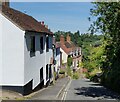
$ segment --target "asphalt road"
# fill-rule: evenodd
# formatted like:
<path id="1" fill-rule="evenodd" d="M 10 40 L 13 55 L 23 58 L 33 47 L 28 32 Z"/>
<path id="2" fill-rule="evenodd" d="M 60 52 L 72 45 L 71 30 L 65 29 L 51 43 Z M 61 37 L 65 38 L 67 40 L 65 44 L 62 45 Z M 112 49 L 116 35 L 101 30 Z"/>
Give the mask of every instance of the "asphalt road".
<path id="1" fill-rule="evenodd" d="M 66 93 L 64 97 L 64 100 L 120 100 L 120 96 L 116 93 L 108 89 L 107 89 L 99 84 L 100 83 L 94 83 L 89 81 L 89 79 L 81 79 L 77 80 L 72 80 L 66 91 Z"/>
<path id="2" fill-rule="evenodd" d="M 38 92 L 31 96 L 30 100 L 58 100 L 62 97 L 58 96 L 63 92 L 61 91 L 65 89 L 64 88 L 67 86 L 67 82 L 68 83 L 70 79 L 67 77 L 59 79 L 58 79 L 54 85 L 48 86 L 48 87 L 38 91 Z"/>

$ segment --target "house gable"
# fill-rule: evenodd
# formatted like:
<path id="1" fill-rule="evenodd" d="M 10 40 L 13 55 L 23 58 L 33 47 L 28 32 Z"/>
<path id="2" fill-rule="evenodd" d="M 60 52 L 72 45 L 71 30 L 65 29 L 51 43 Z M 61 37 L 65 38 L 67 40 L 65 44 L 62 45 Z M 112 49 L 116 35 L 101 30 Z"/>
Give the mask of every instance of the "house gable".
<path id="1" fill-rule="evenodd" d="M 1 45 L 0 49 L 2 49 L 2 69 L 1 68 L 0 71 L 1 69 L 3 74 L 2 78 L 3 76 L 2 80 L 3 79 L 1 83 L 3 84 L 1 85 L 9 85 L 10 82 L 12 86 L 13 84 L 13 86 L 17 84 L 18 85 L 23 85 L 24 81 L 24 75 L 23 77 L 24 73 L 23 75 L 24 67 L 24 37 L 25 31 L 23 31 L 16 26 L 14 24 L 1 14 L 0 13 L 0 17 L 2 20 L 2 47 Z M 12 73 L 9 72 L 14 72 Z M 19 77 L 16 77 L 17 76 Z"/>

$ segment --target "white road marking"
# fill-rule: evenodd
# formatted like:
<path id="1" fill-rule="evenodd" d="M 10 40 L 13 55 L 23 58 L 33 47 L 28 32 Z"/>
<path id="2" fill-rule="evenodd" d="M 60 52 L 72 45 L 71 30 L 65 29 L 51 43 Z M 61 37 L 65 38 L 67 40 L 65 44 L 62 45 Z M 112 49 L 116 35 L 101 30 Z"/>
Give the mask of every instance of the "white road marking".
<path id="1" fill-rule="evenodd" d="M 70 81 L 65 89 L 61 100 L 65 100 L 67 95 L 68 90 L 72 81 L 70 78 Z"/>

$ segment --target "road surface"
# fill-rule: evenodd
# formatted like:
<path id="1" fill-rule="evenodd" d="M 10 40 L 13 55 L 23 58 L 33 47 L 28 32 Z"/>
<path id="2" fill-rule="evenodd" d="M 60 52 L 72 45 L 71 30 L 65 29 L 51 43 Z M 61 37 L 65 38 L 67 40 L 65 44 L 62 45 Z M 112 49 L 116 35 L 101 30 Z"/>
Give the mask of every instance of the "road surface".
<path id="1" fill-rule="evenodd" d="M 120 98 L 120 97 L 117 93 L 113 92 L 108 89 L 107 89 L 99 84 L 97 83 L 90 82 L 89 79 L 81 79 L 77 80 L 72 80 L 67 87 L 63 95 L 63 100 L 119 100 Z"/>
<path id="2" fill-rule="evenodd" d="M 31 96 L 29 100 L 59 100 L 60 98 L 60 96 L 59 96 L 67 85 L 67 83 L 68 83 L 70 79 L 67 77 L 59 79 L 58 79 L 54 85 L 48 86 L 48 87 L 38 91 L 37 93 Z"/>

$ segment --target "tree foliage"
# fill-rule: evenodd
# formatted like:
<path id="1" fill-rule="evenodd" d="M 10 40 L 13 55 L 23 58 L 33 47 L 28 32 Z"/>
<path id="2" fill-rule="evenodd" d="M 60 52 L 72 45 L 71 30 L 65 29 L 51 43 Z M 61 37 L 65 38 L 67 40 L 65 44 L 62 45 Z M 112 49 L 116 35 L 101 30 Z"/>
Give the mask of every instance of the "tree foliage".
<path id="1" fill-rule="evenodd" d="M 88 69 L 89 74 L 88 72 L 89 75 L 90 73 L 100 71 L 101 65 L 102 61 L 103 63 L 103 57 L 102 59 L 104 47 L 102 46 L 103 36 L 104 35 L 90 35 L 91 37 L 89 39 L 93 39 L 91 40 L 85 40 L 83 45 L 85 47 L 82 48 L 83 52 L 83 59 L 82 57 L 83 61 L 83 67 Z M 88 39 L 86 36 L 86 38 L 84 39 Z M 96 70 L 98 71 L 95 71 Z"/>
<path id="2" fill-rule="evenodd" d="M 104 49 L 105 49 L 103 54 L 105 59 L 102 64 L 103 72 L 103 78 L 102 80 L 104 84 L 120 92 L 120 60 L 120 2 L 96 2 L 95 4 L 94 2 L 94 7 L 95 8 L 91 9 L 91 15 L 97 17 L 96 21 L 93 22 L 90 29 L 92 33 L 98 31 L 98 30 L 102 32 L 105 36 L 104 37 L 104 45 L 103 43 Z"/>
<path id="3" fill-rule="evenodd" d="M 72 57 L 68 57 L 67 60 L 67 64 L 70 68 L 71 66 L 73 61 Z"/>
<path id="4" fill-rule="evenodd" d="M 75 44 L 76 45 L 82 48 L 82 57 L 83 55 L 82 60 L 83 60 L 82 65 L 83 67 L 88 69 L 89 73 L 90 72 L 101 67 L 100 64 L 102 60 L 99 59 L 103 58 L 101 56 L 103 50 L 103 46 L 101 46 L 103 41 L 103 35 L 98 35 L 86 33 L 82 34 L 81 35 L 79 31 L 78 31 L 74 33 L 68 32 L 59 31 L 55 33 L 56 37 L 56 38 L 59 42 L 59 40 L 58 36 L 59 38 L 61 34 L 64 35 L 65 38 L 68 33 L 71 37 L 71 39 Z M 71 62 L 69 58 L 68 61 L 68 66 L 71 66 Z"/>

